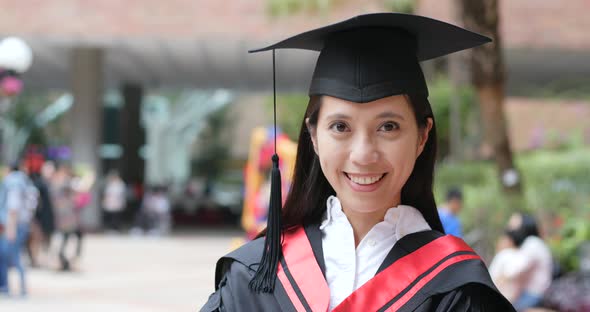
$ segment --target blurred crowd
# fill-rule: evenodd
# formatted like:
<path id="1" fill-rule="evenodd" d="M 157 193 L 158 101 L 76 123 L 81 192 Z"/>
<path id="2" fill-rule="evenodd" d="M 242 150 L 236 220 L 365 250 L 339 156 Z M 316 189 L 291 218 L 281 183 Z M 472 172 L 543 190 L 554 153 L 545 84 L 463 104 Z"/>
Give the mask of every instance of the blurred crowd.
<path id="1" fill-rule="evenodd" d="M 544 237 L 542 228 L 534 216 L 528 213 L 518 212 L 512 214 L 506 225 L 502 234 L 497 240 L 494 257 L 489 265 L 490 274 L 499 291 L 511 302 L 518 311 L 548 311 L 581 312 L 590 311 L 590 265 L 581 265 L 579 271 L 573 272 L 565 272 L 560 266 Z M 461 210 L 463 197 L 460 189 L 452 187 L 448 190 L 445 204 L 439 207 L 439 216 L 448 235 L 463 236 L 461 225 L 458 216 Z M 580 263 L 590 263 L 590 242 L 580 246 Z M 585 249 L 589 251 L 584 254 Z"/>
<path id="2" fill-rule="evenodd" d="M 104 180 L 97 183 L 95 172 L 85 168 L 73 168 L 65 163 L 57 164 L 51 161 L 46 161 L 39 157 L 27 157 L 26 160 L 15 163 L 0 173 L 0 295 L 18 294 L 22 296 L 27 296 L 26 270 L 28 266 L 63 271 L 77 270 L 82 255 L 85 227 L 84 214 L 88 206 L 94 203 L 93 194 L 100 194 L 100 200 L 95 202 L 101 207 L 103 229 L 109 232 L 121 232 L 130 225 L 130 234 L 138 234 L 163 235 L 168 233 L 171 227 L 170 206 L 166 188 L 162 187 L 151 187 L 141 194 L 139 206 L 130 222 L 123 222 L 129 196 L 134 196 L 116 171 L 109 172 Z M 18 273 L 20 285 L 9 285 L 9 271 L 14 268 Z M 94 192 L 94 187 L 98 187 L 99 192 Z"/>
<path id="3" fill-rule="evenodd" d="M 20 279 L 20 295 L 25 296 L 27 292 L 26 281 L 26 269 L 21 254 L 26 253 L 29 265 L 34 267 L 45 266 L 54 266 L 60 270 L 69 271 L 81 256 L 83 237 L 80 214 L 91 201 L 91 190 L 96 176 L 90 171 L 75 172 L 67 165 L 55 166 L 54 162 L 47 162 L 34 157 L 12 165 L 4 176 L 0 185 L 0 226 L 2 233 L 0 237 L 0 292 L 7 295 L 10 291 L 7 271 L 13 267 L 18 271 Z M 51 246 L 54 234 L 62 239 L 57 246 Z M 74 253 L 69 253 L 71 242 L 75 242 Z"/>

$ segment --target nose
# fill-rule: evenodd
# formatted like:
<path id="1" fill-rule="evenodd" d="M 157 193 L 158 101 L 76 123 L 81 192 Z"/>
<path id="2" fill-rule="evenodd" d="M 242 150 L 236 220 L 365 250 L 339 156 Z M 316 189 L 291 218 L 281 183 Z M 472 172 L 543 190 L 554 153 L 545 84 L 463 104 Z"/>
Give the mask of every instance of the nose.
<path id="1" fill-rule="evenodd" d="M 366 135 L 359 135 L 353 142 L 350 152 L 350 160 L 356 165 L 364 166 L 372 164 L 378 161 L 380 156 L 376 140 L 374 140 L 370 137 Z"/>

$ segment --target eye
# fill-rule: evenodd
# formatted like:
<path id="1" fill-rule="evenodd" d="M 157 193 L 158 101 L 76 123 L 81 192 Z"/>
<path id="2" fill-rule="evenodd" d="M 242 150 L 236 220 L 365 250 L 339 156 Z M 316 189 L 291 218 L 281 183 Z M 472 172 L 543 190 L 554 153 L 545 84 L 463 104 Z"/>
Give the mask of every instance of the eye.
<path id="1" fill-rule="evenodd" d="M 329 129 L 333 130 L 337 132 L 347 132 L 348 130 L 348 126 L 343 122 L 334 122 L 334 123 L 330 125 Z"/>
<path id="2" fill-rule="evenodd" d="M 390 121 L 385 123 L 378 129 L 381 131 L 390 132 L 399 129 L 399 124 L 396 122 Z"/>

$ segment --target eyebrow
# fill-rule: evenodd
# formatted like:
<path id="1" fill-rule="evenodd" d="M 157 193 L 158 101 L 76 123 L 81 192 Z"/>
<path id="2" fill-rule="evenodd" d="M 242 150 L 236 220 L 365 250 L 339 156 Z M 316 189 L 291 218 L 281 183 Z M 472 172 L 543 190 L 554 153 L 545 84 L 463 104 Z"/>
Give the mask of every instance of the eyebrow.
<path id="1" fill-rule="evenodd" d="M 405 120 L 403 116 L 394 112 L 388 111 L 387 112 L 383 112 L 378 115 L 377 115 L 376 119 L 389 118 L 398 118 L 402 120 Z"/>
<path id="2" fill-rule="evenodd" d="M 405 120 L 403 116 L 397 113 L 389 111 L 387 111 L 381 113 L 377 115 L 375 119 L 392 118 L 397 118 L 403 120 Z M 327 119 L 350 119 L 352 118 L 348 115 L 341 113 L 335 113 L 330 115 L 326 116 Z"/>
<path id="3" fill-rule="evenodd" d="M 348 119 L 352 118 L 348 115 L 340 113 L 336 113 L 326 116 L 326 119 Z"/>

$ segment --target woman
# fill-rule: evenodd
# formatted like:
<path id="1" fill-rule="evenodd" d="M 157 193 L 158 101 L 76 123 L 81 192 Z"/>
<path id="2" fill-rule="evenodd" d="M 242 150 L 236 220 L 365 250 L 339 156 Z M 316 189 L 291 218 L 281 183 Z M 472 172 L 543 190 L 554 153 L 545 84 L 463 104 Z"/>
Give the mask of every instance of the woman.
<path id="1" fill-rule="evenodd" d="M 521 290 L 514 300 L 514 307 L 519 311 L 523 311 L 540 305 L 544 294 L 551 284 L 553 269 L 553 263 L 551 251 L 547 245 L 540 236 L 536 220 L 531 215 L 522 213 L 515 213 L 510 218 L 506 232 L 506 234 L 514 244 L 515 250 L 510 259 L 510 263 L 503 272 L 506 277 L 517 282 Z"/>
<path id="2" fill-rule="evenodd" d="M 59 261 L 60 265 L 59 269 L 63 271 L 71 271 L 71 258 L 66 253 L 68 242 L 71 236 L 78 236 L 76 251 L 81 250 L 81 235 L 78 237 L 79 219 L 79 212 L 76 207 L 76 192 L 73 187 L 74 176 L 69 165 L 61 164 L 53 176 L 51 183 L 51 191 L 55 208 L 56 224 L 62 238 L 59 250 Z"/>
<path id="3" fill-rule="evenodd" d="M 283 48 L 295 48 L 321 51 L 314 72 L 309 93 L 310 99 L 301 129 L 292 186 L 281 214 L 273 214 L 281 204 L 275 188 L 271 197 L 267 230 L 257 239 L 220 259 L 216 271 L 216 291 L 201 311 L 477 311 L 481 310 L 512 311 L 512 307 L 496 290 L 481 259 L 461 240 L 452 236 L 445 236 L 437 212 L 432 189 L 436 144 L 436 130 L 425 81 L 418 62 L 489 42 L 488 38 L 442 22 L 418 16 L 390 13 L 360 15 L 346 21 L 300 34 L 255 52 Z M 272 161 L 279 162 L 275 154 Z"/>
<path id="4" fill-rule="evenodd" d="M 508 273 L 512 270 L 512 267 L 516 256 L 518 258 L 518 250 L 512 238 L 507 234 L 503 234 L 498 240 L 496 244 L 496 253 L 489 266 L 490 275 L 498 289 L 506 299 L 513 303 L 521 295 L 523 287 L 522 282 L 517 276 L 513 276 Z"/>
<path id="5" fill-rule="evenodd" d="M 104 219 L 105 223 L 105 228 L 110 230 L 119 231 L 121 230 L 121 217 L 126 205 L 126 188 L 125 184 L 117 171 L 112 170 L 107 175 L 102 202 Z"/>

